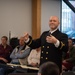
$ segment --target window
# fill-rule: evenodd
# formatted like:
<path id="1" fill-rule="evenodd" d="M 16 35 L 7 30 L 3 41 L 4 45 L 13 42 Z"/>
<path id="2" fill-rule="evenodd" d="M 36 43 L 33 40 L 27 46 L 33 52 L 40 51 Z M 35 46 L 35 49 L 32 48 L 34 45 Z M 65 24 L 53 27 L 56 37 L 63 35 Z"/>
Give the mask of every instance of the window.
<path id="1" fill-rule="evenodd" d="M 75 7 L 75 1 L 71 0 L 68 1 Z"/>
<path id="2" fill-rule="evenodd" d="M 68 6 L 63 0 L 62 3 L 62 27 L 61 28 L 62 32 L 66 33 L 68 36 L 69 37 L 75 39 L 75 14 Z M 73 5 L 75 5 L 75 1 L 68 1 Z"/>

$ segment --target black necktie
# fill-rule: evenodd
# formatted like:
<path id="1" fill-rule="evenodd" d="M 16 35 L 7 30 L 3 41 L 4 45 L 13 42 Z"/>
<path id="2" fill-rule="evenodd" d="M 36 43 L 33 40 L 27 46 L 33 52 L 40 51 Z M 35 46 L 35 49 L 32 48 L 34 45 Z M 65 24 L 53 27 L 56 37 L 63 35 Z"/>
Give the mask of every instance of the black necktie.
<path id="1" fill-rule="evenodd" d="M 52 35 L 51 34 L 50 30 L 47 35 L 48 36 Z"/>

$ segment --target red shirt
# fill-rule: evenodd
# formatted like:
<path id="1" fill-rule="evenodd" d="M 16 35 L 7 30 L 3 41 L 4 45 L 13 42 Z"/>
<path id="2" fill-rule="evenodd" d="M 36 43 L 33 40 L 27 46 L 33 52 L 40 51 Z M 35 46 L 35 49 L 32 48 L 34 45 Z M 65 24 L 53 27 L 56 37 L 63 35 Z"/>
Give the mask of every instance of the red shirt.
<path id="1" fill-rule="evenodd" d="M 8 45 L 7 45 L 5 49 L 4 47 L 1 43 L 0 45 L 0 57 L 4 58 L 8 60 L 10 57 L 10 55 L 12 51 L 12 47 Z"/>

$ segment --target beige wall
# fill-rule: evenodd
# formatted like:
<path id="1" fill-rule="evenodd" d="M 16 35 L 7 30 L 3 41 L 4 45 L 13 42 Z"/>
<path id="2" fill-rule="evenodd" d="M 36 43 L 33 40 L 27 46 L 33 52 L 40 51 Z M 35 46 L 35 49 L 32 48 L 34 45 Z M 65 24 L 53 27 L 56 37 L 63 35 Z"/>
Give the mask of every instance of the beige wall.
<path id="1" fill-rule="evenodd" d="M 32 34 L 31 29 L 32 29 L 31 24 L 32 26 L 32 5 L 31 0 L 0 0 L 0 38 L 4 35 L 9 36 L 9 31 L 11 31 L 11 36 L 14 37 L 18 37 L 22 36 L 24 32 L 29 32 L 27 33 Z M 44 31 L 49 30 L 49 28 L 48 24 L 49 18 L 51 15 L 55 15 L 59 17 L 60 19 L 60 0 L 41 0 L 41 33 Z"/>
<path id="2" fill-rule="evenodd" d="M 41 9 L 41 34 L 44 30 L 45 31 L 49 30 L 49 26 L 48 21 L 49 23 L 49 17 L 53 15 L 55 15 L 59 17 L 60 20 L 60 8 L 61 4 L 60 1 L 62 0 L 42 0 L 41 4 L 42 2 Z"/>
<path id="3" fill-rule="evenodd" d="M 27 31 L 28 32 L 31 34 L 32 33 L 31 30 L 31 24 L 32 24 L 31 20 L 32 16 L 31 18 L 32 14 L 32 9 L 31 0 L 0 0 L 0 39 L 1 37 L 2 36 L 4 35 L 8 36 L 10 30 L 11 32 L 11 36 L 14 37 L 19 37 L 23 35 L 23 33 Z"/>

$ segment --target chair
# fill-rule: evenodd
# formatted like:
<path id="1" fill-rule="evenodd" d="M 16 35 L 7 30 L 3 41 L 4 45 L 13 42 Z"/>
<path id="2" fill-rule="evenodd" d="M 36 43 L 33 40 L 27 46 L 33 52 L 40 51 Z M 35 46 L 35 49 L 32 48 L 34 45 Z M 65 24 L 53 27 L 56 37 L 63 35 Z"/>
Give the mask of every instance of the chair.
<path id="1" fill-rule="evenodd" d="M 17 46 L 19 45 L 19 39 L 17 38 L 11 38 L 10 40 L 10 44 L 13 49 Z"/>

